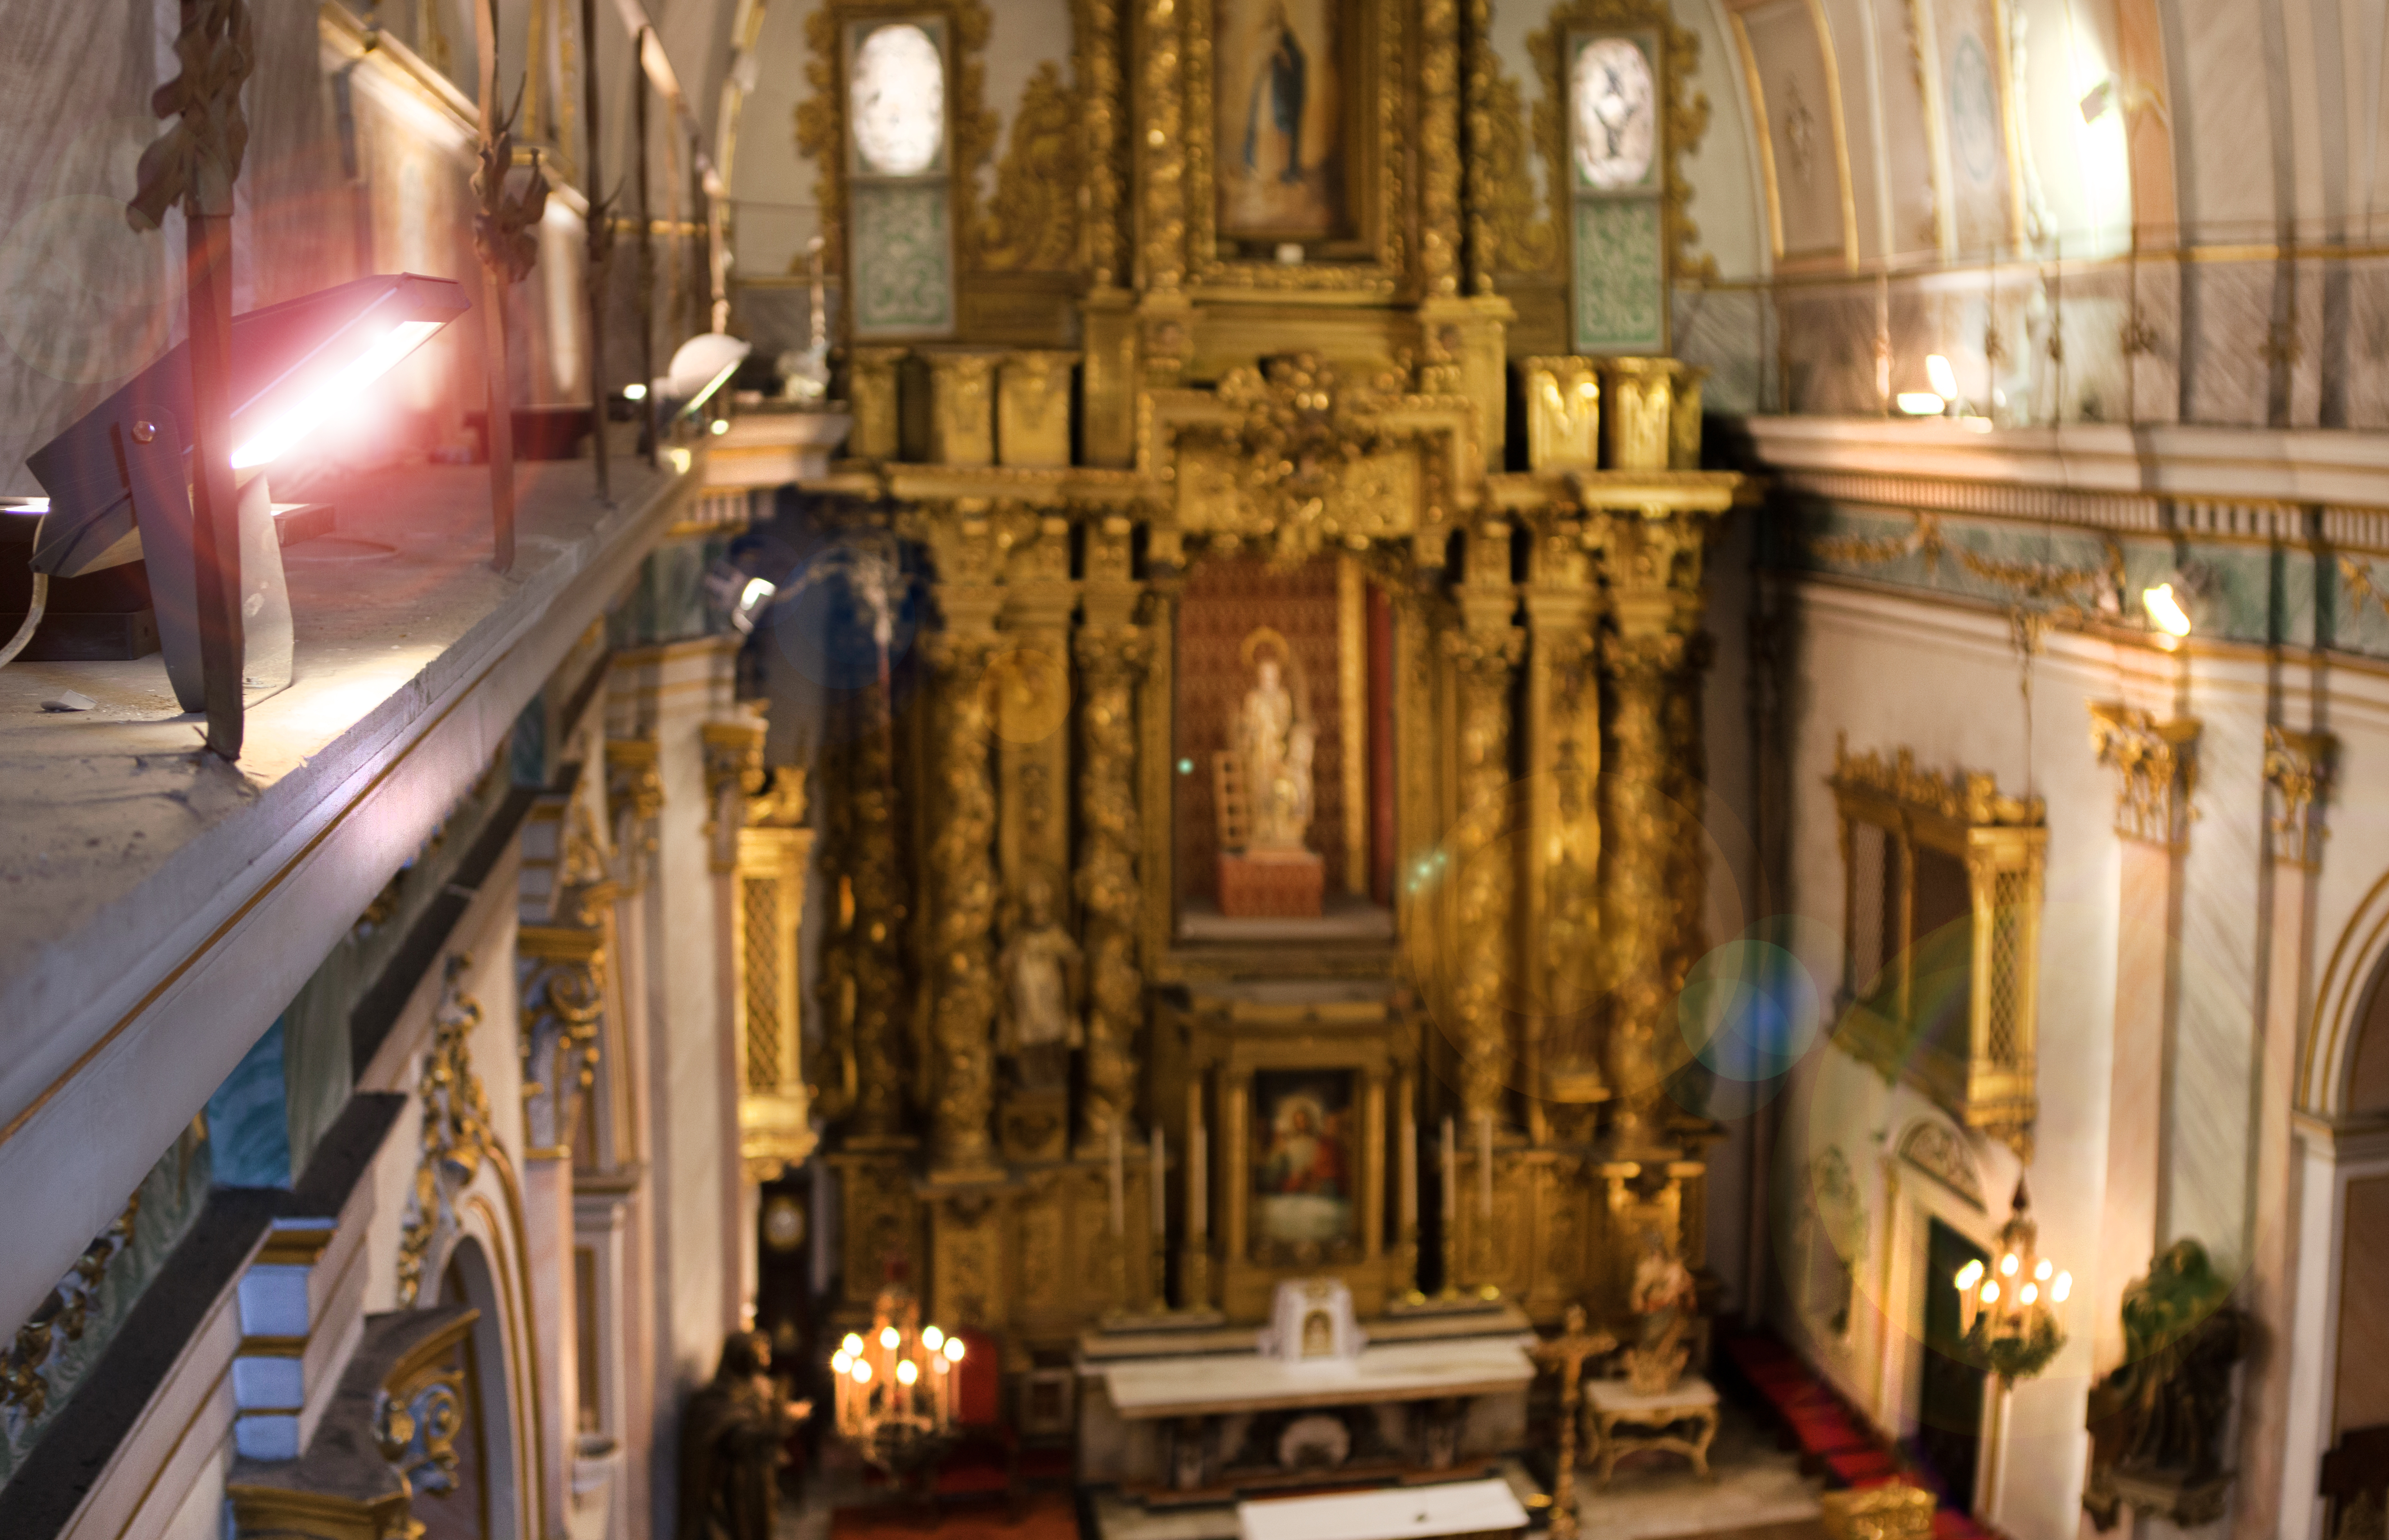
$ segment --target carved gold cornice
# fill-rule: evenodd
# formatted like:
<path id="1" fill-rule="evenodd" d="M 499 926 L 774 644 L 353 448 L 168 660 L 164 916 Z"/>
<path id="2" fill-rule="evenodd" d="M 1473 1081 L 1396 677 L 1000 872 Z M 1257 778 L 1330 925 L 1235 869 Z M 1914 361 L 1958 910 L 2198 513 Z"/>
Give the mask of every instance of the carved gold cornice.
<path id="1" fill-rule="evenodd" d="M 470 1037 L 482 1023 L 481 1006 L 461 986 L 471 961 L 466 954 L 451 954 L 444 964 L 442 994 L 433 1012 L 434 1038 L 418 1078 L 417 1096 L 422 1111 L 420 1157 L 399 1241 L 397 1299 L 402 1308 L 416 1305 L 430 1253 L 441 1232 L 454 1232 L 454 1195 L 469 1183 L 495 1147 L 489 1101 L 471 1061 Z"/>
<path id="2" fill-rule="evenodd" d="M 2337 745 L 2335 736 L 2326 732 L 2301 732 L 2276 726 L 2267 727 L 2263 775 L 2280 797 L 2280 810 L 2272 819 L 2276 858 L 2310 870 L 2319 865 L 2322 843 L 2328 834 L 2319 818 L 2329 789 Z"/>
<path id="3" fill-rule="evenodd" d="M 2196 719 L 2181 718 L 2159 722 L 2151 712 L 2119 703 L 2091 704 L 2090 744 L 2100 762 L 2118 771 L 2121 777 L 2114 830 L 2122 837 L 2178 849 L 2187 845 L 2196 780 L 2195 745 L 2202 726 Z"/>
<path id="4" fill-rule="evenodd" d="M 2002 826 L 2038 827 L 2046 818 L 2041 798 L 2022 799 L 1999 794 L 1995 777 L 1989 773 L 1959 771 L 1943 776 L 1917 769 L 1912 749 L 1901 746 L 1887 759 L 1880 751 L 1850 752 L 1846 734 L 1837 736 L 1834 769 L 1828 782 L 1836 791 L 1876 797 L 1909 810 L 1973 827 Z"/>

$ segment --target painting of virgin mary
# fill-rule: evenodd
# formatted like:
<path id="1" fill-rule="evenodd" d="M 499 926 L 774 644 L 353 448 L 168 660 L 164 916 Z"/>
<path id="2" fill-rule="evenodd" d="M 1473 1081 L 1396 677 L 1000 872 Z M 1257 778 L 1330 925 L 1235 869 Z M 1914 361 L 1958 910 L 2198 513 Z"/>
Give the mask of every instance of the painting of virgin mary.
<path id="1" fill-rule="evenodd" d="M 1226 235 L 1284 240 L 1328 237 L 1344 233 L 1346 219 L 1343 163 L 1341 39 L 1338 34 L 1338 0 L 1217 0 L 1214 120 L 1219 232 Z"/>

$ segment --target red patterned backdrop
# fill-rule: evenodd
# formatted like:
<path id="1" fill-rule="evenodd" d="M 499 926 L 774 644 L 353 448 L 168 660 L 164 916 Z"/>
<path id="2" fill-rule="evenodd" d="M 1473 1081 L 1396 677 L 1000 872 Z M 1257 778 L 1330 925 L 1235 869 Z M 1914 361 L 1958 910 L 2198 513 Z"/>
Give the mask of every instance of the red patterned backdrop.
<path id="1" fill-rule="evenodd" d="M 1246 638 L 1258 628 L 1270 627 L 1284 635 L 1307 680 L 1311 723 L 1315 731 L 1314 817 L 1304 843 L 1324 858 L 1327 892 L 1341 892 L 1344 879 L 1344 751 L 1338 688 L 1338 573 L 1335 557 L 1323 556 L 1294 568 L 1276 568 L 1258 558 L 1242 556 L 1202 562 L 1190 572 L 1181 595 L 1177 639 L 1177 759 L 1193 761 L 1193 774 L 1175 774 L 1176 861 L 1182 896 L 1216 898 L 1216 826 L 1212 795 L 1211 755 L 1232 745 L 1234 719 L 1254 678 L 1239 654 Z"/>

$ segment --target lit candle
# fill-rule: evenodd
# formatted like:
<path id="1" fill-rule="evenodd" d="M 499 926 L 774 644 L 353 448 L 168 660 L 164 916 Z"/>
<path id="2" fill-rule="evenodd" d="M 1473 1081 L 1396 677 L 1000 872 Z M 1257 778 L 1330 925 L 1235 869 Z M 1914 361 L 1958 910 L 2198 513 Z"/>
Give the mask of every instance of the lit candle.
<path id="1" fill-rule="evenodd" d="M 1186 1226 L 1190 1241 L 1201 1243 L 1207 1236 L 1207 1128 L 1198 1120 L 1192 1127 L 1187 1177 L 1187 1215 Z"/>
<path id="2" fill-rule="evenodd" d="M 1407 1238 L 1415 1233 L 1417 1215 L 1417 1131 L 1414 1123 L 1405 1120 L 1402 1130 L 1399 1205 L 1401 1237 Z"/>
<path id="3" fill-rule="evenodd" d="M 1487 1226 L 1486 1235 L 1490 1239 L 1493 1212 L 1492 1115 L 1489 1112 L 1480 1115 L 1479 1145 L 1481 1212 Z"/>
<path id="4" fill-rule="evenodd" d="M 1124 1152 L 1122 1128 L 1116 1120 L 1109 1131 L 1109 1174 L 1110 1226 L 1112 1235 L 1116 1238 L 1124 1237 Z"/>
<path id="5" fill-rule="evenodd" d="M 1164 1174 L 1166 1170 L 1166 1135 L 1156 1123 L 1150 1131 L 1150 1169 L 1149 1183 L 1152 1230 L 1151 1241 L 1156 1245 L 1162 1243 L 1166 1235 L 1166 1191 L 1164 1184 Z"/>

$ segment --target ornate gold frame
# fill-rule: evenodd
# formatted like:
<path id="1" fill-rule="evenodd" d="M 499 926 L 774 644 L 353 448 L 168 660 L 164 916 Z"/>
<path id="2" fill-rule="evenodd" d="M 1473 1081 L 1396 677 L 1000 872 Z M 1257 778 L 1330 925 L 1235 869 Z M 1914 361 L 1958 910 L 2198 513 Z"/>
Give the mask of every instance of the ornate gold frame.
<path id="1" fill-rule="evenodd" d="M 1856 885 L 1861 877 L 1853 856 L 1853 825 L 1865 822 L 1885 832 L 1885 861 L 1898 860 L 1897 951 L 1883 962 L 1889 986 L 1873 998 L 1890 1010 L 1855 999 L 1846 1007 L 1836 1036 L 1843 1047 L 1890 1080 L 1903 1076 L 1965 1125 L 1997 1136 L 2028 1160 L 2037 1112 L 2037 1010 L 2038 944 L 2047 831 L 2042 803 L 2001 795 L 1989 774 L 1940 776 L 1917 770 L 1911 750 L 1854 756 L 1843 743 L 1829 780 L 1839 810 L 1845 873 L 1845 932 L 1854 931 Z M 1967 1051 L 1959 1061 L 1921 1037 L 1921 1024 L 1911 1018 L 1913 848 L 1922 845 L 1964 862 L 1973 917 Z M 1846 997 L 1868 982 L 1847 977 Z"/>
<path id="2" fill-rule="evenodd" d="M 1204 1088 L 1203 1103 L 1214 1110 L 1209 1149 L 1209 1272 L 1217 1281 L 1216 1303 L 1233 1321 L 1264 1318 L 1276 1285 L 1284 1279 L 1329 1272 L 1350 1285 L 1358 1313 L 1373 1317 L 1411 1283 L 1397 1274 L 1405 1258 L 1386 1234 L 1388 1112 L 1405 1095 L 1415 1095 L 1414 1029 L 1382 999 L 1267 1001 L 1236 994 L 1198 993 L 1182 1019 L 1188 1043 L 1185 1075 Z M 1261 1255 L 1251 1230 L 1251 1161 L 1254 1076 L 1262 1070 L 1352 1071 L 1357 1125 L 1350 1152 L 1359 1175 L 1353 1200 L 1358 1233 L 1346 1258 Z"/>
<path id="3" fill-rule="evenodd" d="M 824 0 L 806 19 L 808 93 L 795 108 L 795 139 L 799 154 L 814 161 L 824 271 L 839 277 L 839 300 L 850 334 L 852 323 L 852 284 L 848 281 L 847 235 L 850 223 L 844 31 L 852 20 L 944 12 L 952 33 L 947 88 L 950 119 L 949 220 L 955 267 L 957 317 L 961 312 L 961 273 L 980 241 L 977 171 L 992 154 L 999 125 L 998 115 L 984 107 L 984 57 L 992 19 L 983 0 Z"/>
<path id="4" fill-rule="evenodd" d="M 1220 255 L 1213 177 L 1218 147 L 1213 142 L 1213 27 L 1216 0 L 1179 0 L 1185 9 L 1181 79 L 1188 271 L 1196 287 L 1280 293 L 1346 293 L 1391 298 L 1401 289 L 1406 274 L 1405 197 L 1406 8 L 1400 0 L 1340 0 L 1346 18 L 1358 27 L 1356 104 L 1350 153 L 1356 157 L 1352 176 L 1357 245 L 1366 254 L 1360 259 L 1284 264 Z"/>
<path id="5" fill-rule="evenodd" d="M 1689 254 L 1700 230 L 1685 211 L 1693 194 L 1681 171 L 1681 157 L 1698 145 L 1708 126 L 1710 108 L 1706 95 L 1689 91 L 1687 82 L 1698 63 L 1699 34 L 1675 24 L 1667 0 L 1565 0 L 1527 42 L 1543 93 L 1532 110 L 1532 139 L 1546 167 L 1548 236 L 1528 223 L 1522 210 L 1505 223 L 1503 245 L 1548 246 L 1551 253 L 1539 270 L 1566 277 L 1572 243 L 1574 188 L 1567 142 L 1565 65 L 1566 41 L 1571 32 L 1600 29 L 1645 30 L 1658 37 L 1662 69 L 1662 239 L 1665 281 L 1716 279 L 1715 258 Z"/>

